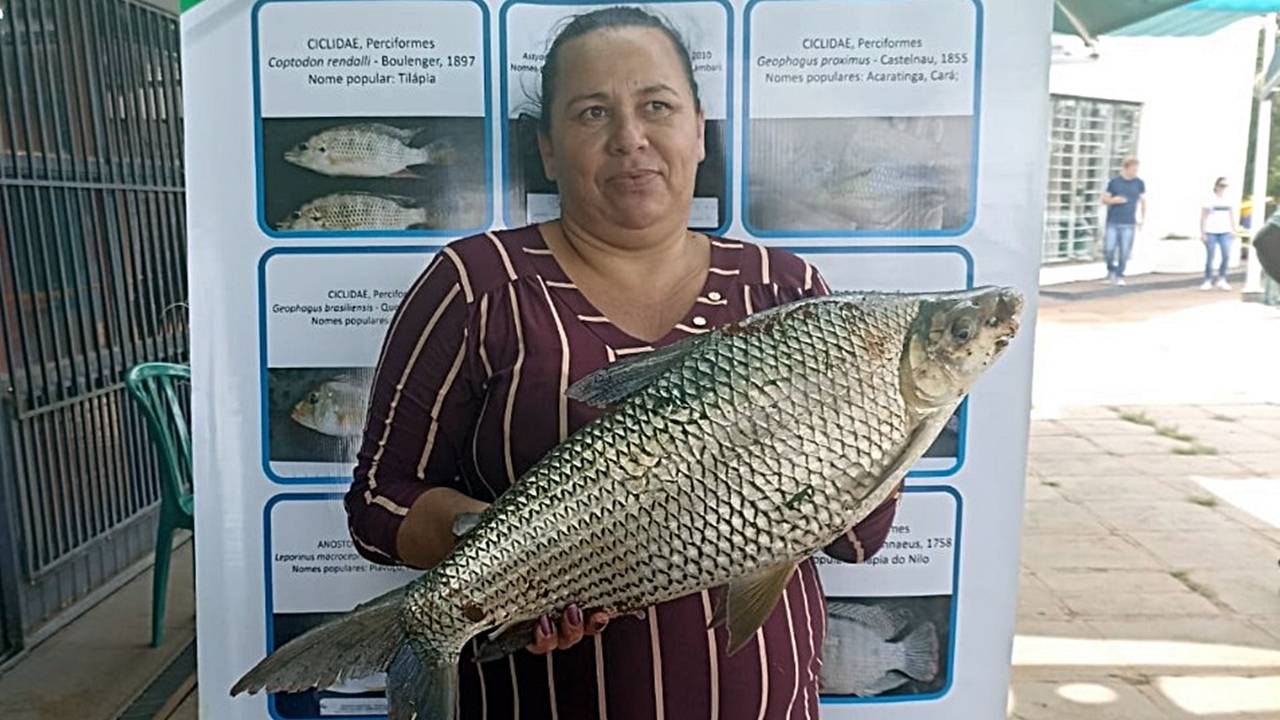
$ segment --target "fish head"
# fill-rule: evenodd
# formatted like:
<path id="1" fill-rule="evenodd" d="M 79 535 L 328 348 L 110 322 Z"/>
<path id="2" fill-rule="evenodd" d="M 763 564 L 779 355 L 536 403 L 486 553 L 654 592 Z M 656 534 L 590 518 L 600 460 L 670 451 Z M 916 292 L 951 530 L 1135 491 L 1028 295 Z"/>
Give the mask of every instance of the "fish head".
<path id="1" fill-rule="evenodd" d="M 291 408 L 290 416 L 295 422 L 309 429 L 320 431 L 332 400 L 323 385 L 311 390 Z"/>
<path id="2" fill-rule="evenodd" d="M 333 163 L 329 151 L 329 144 L 324 134 L 319 134 L 301 142 L 285 151 L 284 158 L 289 163 L 315 171 L 323 171 Z"/>
<path id="3" fill-rule="evenodd" d="M 328 217 L 321 207 L 314 205 L 306 205 L 292 212 L 276 225 L 278 230 L 323 230 L 328 229 Z"/>
<path id="4" fill-rule="evenodd" d="M 902 357 L 901 378 L 903 394 L 919 411 L 949 409 L 964 396 L 975 381 L 1007 347 L 1018 331 L 1024 300 L 1018 290 L 1008 287 L 984 287 L 961 292 L 926 296 L 918 303 L 915 319 L 908 334 Z"/>

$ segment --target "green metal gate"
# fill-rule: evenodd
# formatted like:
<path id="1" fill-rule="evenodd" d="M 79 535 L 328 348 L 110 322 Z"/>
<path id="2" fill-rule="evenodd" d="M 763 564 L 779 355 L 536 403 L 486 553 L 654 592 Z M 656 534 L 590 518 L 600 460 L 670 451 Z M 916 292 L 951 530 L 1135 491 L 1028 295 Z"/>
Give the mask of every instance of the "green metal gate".
<path id="1" fill-rule="evenodd" d="M 122 374 L 135 363 L 154 360 L 184 362 L 187 358 L 185 230 L 178 23 L 175 15 L 148 3 L 124 0 L 0 0 L 0 378 L 0 575 L 0 627 L 7 627 L 9 649 L 144 556 L 151 550 L 158 489 L 157 465 L 146 440 L 144 425 L 123 391 Z"/>

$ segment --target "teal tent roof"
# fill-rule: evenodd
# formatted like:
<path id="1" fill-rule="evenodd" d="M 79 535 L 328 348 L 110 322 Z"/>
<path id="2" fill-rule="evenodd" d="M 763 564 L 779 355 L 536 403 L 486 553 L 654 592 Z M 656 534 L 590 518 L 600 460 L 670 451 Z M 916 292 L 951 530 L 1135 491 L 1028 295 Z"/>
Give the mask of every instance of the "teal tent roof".
<path id="1" fill-rule="evenodd" d="M 1211 34 L 1243 19 L 1267 13 L 1280 12 L 1280 0 L 1197 0 L 1119 28 L 1106 34 L 1120 36 L 1156 36 L 1175 37 L 1202 36 Z"/>

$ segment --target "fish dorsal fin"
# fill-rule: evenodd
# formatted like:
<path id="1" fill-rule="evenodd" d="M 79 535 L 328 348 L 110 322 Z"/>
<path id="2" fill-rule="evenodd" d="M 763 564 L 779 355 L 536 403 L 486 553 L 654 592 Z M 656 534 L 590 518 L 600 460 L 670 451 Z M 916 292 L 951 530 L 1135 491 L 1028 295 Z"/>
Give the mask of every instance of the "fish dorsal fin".
<path id="1" fill-rule="evenodd" d="M 383 123 L 378 123 L 370 122 L 368 123 L 357 123 L 346 127 L 351 130 L 387 135 L 394 137 L 407 144 L 416 136 L 423 131 L 421 128 L 403 128 Z"/>
<path id="2" fill-rule="evenodd" d="M 828 606 L 828 613 L 830 617 L 850 620 L 871 630 L 881 638 L 887 640 L 896 636 L 902 627 L 890 613 L 881 607 L 849 602 L 831 601 Z"/>
<path id="3" fill-rule="evenodd" d="M 729 634 L 727 652 L 731 655 L 741 649 L 769 617 L 786 588 L 796 566 L 793 562 L 789 562 L 767 568 L 754 574 L 731 582 L 721 605 L 723 609 L 716 612 L 718 617 L 722 612 Z"/>
<path id="4" fill-rule="evenodd" d="M 695 336 L 684 339 L 669 346 L 611 364 L 582 378 L 568 388 L 565 396 L 592 406 L 603 408 L 617 403 L 642 389 L 682 361 L 708 340 L 708 336 Z"/>

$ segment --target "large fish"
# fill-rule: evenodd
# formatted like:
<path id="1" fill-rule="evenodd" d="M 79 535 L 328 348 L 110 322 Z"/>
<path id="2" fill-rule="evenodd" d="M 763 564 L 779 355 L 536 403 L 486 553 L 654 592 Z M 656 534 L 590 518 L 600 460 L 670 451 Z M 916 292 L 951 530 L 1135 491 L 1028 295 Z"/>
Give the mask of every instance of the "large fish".
<path id="1" fill-rule="evenodd" d="M 617 616 L 701 590 L 724 586 L 713 624 L 726 624 L 731 654 L 743 646 L 771 613 L 798 563 L 825 546 L 887 499 L 944 425 L 971 385 L 1016 334 L 1023 298 L 1011 288 L 987 288 L 946 294 L 843 294 L 797 301 L 599 371 L 571 386 L 568 396 L 607 410 L 537 462 L 462 535 L 448 557 L 407 586 L 379 597 L 281 647 L 234 685 L 231 692 L 296 692 L 387 669 L 390 719 L 437 720 L 452 717 L 457 690 L 456 666 L 465 643 L 484 632 L 489 643 L 520 647 L 530 640 L 537 619 L 573 604 Z"/>
<path id="2" fill-rule="evenodd" d="M 404 230 L 417 227 L 437 227 L 444 224 L 444 212 L 438 209 L 429 209 L 422 206 L 414 198 L 355 191 L 346 191 L 329 194 L 303 204 L 277 225 L 277 230 L 307 230 L 345 231 L 360 230 Z"/>
<path id="3" fill-rule="evenodd" d="M 346 177 L 416 177 L 408 168 L 419 165 L 445 165 L 453 163 L 458 157 L 449 140 L 439 140 L 420 147 L 412 144 L 422 130 L 406 129 L 379 123 L 360 123 L 329 128 L 314 135 L 285 152 L 284 159 L 293 164 L 327 176 Z"/>
<path id="4" fill-rule="evenodd" d="M 882 694 L 913 680 L 930 683 L 939 672 L 939 645 L 937 631 L 932 622 L 926 621 L 914 625 L 901 613 L 896 614 L 878 605 L 867 605 L 846 601 L 833 600 L 828 603 L 828 629 L 823 646 L 823 662 L 821 674 L 822 691 L 827 694 L 870 696 Z"/>
<path id="5" fill-rule="evenodd" d="M 363 431 L 369 392 L 367 384 L 350 377 L 341 376 L 319 383 L 292 407 L 290 413 L 291 418 L 299 424 L 321 434 L 338 437 L 358 437 Z"/>

